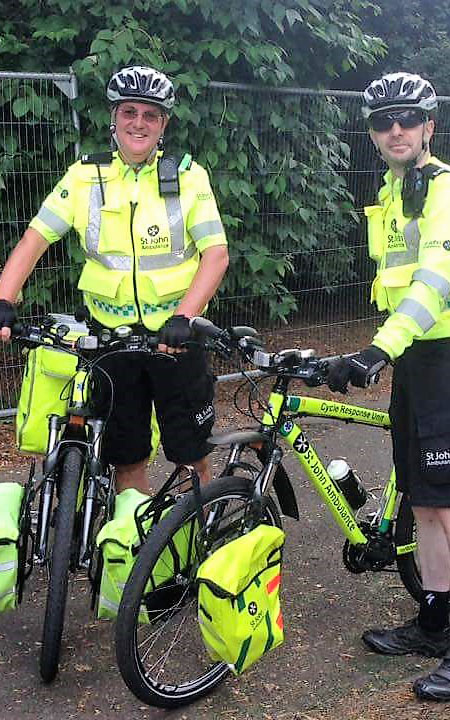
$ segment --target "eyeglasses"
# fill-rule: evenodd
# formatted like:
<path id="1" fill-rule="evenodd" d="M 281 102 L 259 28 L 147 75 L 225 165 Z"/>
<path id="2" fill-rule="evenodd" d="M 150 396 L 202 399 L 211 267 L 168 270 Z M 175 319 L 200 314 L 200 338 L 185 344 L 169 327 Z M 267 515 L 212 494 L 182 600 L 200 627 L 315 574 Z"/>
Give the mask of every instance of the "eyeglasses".
<path id="1" fill-rule="evenodd" d="M 135 120 L 140 116 L 145 123 L 150 125 L 154 125 L 158 123 L 163 116 L 161 112 L 154 111 L 150 110 L 139 113 L 135 108 L 129 107 L 119 107 L 117 112 L 127 121 Z"/>
<path id="2" fill-rule="evenodd" d="M 377 132 L 386 132 L 390 130 L 395 123 L 398 123 L 402 129 L 411 129 L 418 126 L 426 121 L 427 115 L 420 109 L 411 108 L 409 109 L 387 112 L 373 114 L 369 119 L 369 124 L 372 129 Z"/>

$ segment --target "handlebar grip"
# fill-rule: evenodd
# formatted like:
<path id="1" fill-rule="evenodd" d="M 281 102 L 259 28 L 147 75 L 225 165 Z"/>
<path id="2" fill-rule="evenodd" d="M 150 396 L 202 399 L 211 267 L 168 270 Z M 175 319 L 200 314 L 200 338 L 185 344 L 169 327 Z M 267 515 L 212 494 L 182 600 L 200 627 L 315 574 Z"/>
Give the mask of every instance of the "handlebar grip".
<path id="1" fill-rule="evenodd" d="M 216 326 L 210 321 L 200 316 L 190 318 L 189 325 L 193 331 L 210 338 L 214 339 L 220 337 L 224 331 L 222 329 Z"/>
<path id="2" fill-rule="evenodd" d="M 14 338 L 20 337 L 24 332 L 26 330 L 25 326 L 21 323 L 19 322 L 15 322 L 11 328 L 11 337 Z"/>

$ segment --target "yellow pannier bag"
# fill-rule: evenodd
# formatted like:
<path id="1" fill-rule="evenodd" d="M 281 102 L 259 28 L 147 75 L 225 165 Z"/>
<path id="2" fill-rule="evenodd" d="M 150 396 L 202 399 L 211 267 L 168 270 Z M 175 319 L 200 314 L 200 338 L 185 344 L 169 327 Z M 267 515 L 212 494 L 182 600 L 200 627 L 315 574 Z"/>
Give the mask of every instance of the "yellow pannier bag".
<path id="1" fill-rule="evenodd" d="M 6 482 L 0 484 L 0 613 L 17 607 L 17 588 L 19 541 L 19 526 L 21 506 L 24 493 L 24 488 L 18 483 Z"/>
<path id="2" fill-rule="evenodd" d="M 198 618 L 204 643 L 212 661 L 225 661 L 236 675 L 241 673 L 268 651 L 280 645 L 284 639 L 282 615 L 280 605 L 280 589 L 282 550 L 286 534 L 279 528 L 262 524 L 253 530 L 221 547 L 205 560 L 198 569 L 197 580 L 199 584 L 198 601 Z"/>
<path id="3" fill-rule="evenodd" d="M 70 380 L 75 374 L 77 362 L 76 356 L 50 346 L 41 346 L 26 351 L 26 361 L 17 411 L 16 422 L 16 443 L 19 449 L 26 452 L 39 453 L 45 453 L 47 449 L 48 425 L 48 417 L 52 414 L 62 415 L 66 414 L 70 392 Z M 65 339 L 74 341 L 82 335 L 86 335 L 88 331 L 85 323 L 78 323 L 72 315 L 52 313 L 56 325 L 64 324 L 70 327 Z"/>
<path id="4" fill-rule="evenodd" d="M 49 347 L 41 346 L 27 351 L 25 368 L 17 410 L 16 423 L 16 444 L 20 450 L 35 453 L 45 453 L 47 448 L 48 426 L 48 417 L 52 414 L 65 415 L 70 393 L 69 383 L 75 373 L 77 358 L 62 351 Z"/>
<path id="5" fill-rule="evenodd" d="M 70 395 L 70 382 L 76 373 L 77 357 L 50 346 L 42 346 L 27 350 L 25 367 L 16 416 L 16 444 L 21 451 L 39 454 L 45 453 L 47 449 L 48 427 L 48 419 L 51 414 L 64 416 L 67 412 Z M 76 322 L 74 316 L 59 314 L 52 314 L 57 324 L 67 324 L 71 330 L 64 338 L 73 341 L 88 332 L 85 324 Z M 152 447 L 150 459 L 152 462 L 157 453 L 160 440 L 160 432 L 154 411 L 151 417 Z"/>
<path id="6" fill-rule="evenodd" d="M 123 590 L 133 567 L 142 541 L 136 524 L 136 518 L 143 515 L 153 500 L 132 487 L 121 492 L 116 498 L 114 518 L 105 524 L 98 534 L 96 542 L 102 553 L 103 566 L 97 610 L 97 618 L 114 619 L 117 615 Z M 187 567 L 189 552 L 193 553 L 195 549 L 189 542 L 189 538 L 193 538 L 197 527 L 197 521 L 193 521 L 195 526 L 190 534 L 183 527 L 174 535 L 173 542 L 163 553 L 156 564 L 146 590 L 151 595 L 152 591 L 164 585 L 171 585 L 173 578 Z M 146 534 L 151 530 L 152 526 L 169 513 L 175 501 L 174 496 L 166 495 L 146 516 L 142 524 Z M 143 605 L 138 619 L 142 623 L 148 622 L 148 613 Z"/>

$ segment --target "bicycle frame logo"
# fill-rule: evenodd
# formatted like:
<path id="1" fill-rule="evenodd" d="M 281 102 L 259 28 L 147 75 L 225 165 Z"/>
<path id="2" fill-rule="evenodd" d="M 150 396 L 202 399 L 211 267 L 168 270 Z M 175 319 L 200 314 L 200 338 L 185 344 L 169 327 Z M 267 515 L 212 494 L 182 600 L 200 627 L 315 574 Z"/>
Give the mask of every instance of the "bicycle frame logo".
<path id="1" fill-rule="evenodd" d="M 293 443 L 294 450 L 300 454 L 303 454 L 307 452 L 310 446 L 309 442 L 303 433 L 301 431 Z"/>

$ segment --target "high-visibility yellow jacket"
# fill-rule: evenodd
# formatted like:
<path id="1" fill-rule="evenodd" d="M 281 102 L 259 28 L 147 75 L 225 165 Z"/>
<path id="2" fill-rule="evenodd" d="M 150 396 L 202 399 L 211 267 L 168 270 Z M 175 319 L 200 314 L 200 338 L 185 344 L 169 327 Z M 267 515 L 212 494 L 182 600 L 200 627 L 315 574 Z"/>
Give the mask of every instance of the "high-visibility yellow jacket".
<path id="1" fill-rule="evenodd" d="M 172 314 L 190 286 L 199 266 L 200 254 L 209 247 L 226 244 L 226 238 L 206 171 L 186 155 L 178 167 L 180 194 L 160 195 L 158 186 L 157 163 L 142 168 L 137 174 L 114 153 L 112 163 L 103 165 L 74 163 L 45 200 L 30 224 L 50 243 L 57 241 L 73 226 L 77 232 L 85 255 L 85 263 L 78 283 L 90 312 L 99 322 L 108 327 L 141 322 L 151 330 L 158 330 Z"/>
<path id="2" fill-rule="evenodd" d="M 365 212 L 368 219 L 368 240 L 370 257 L 377 263 L 377 272 L 372 287 L 371 300 L 376 302 L 379 310 L 387 310 L 390 315 L 374 336 L 373 344 L 381 348 L 393 359 L 399 357 L 414 340 L 426 340 L 450 337 L 450 308 L 449 304 L 450 282 L 450 173 L 442 173 L 430 181 L 422 216 L 416 219 L 404 218 L 401 197 L 402 179 L 395 178 L 389 170 L 384 177 L 384 183 L 379 193 L 379 205 L 366 207 Z M 449 169 L 446 165 L 433 157 L 429 162 Z"/>

